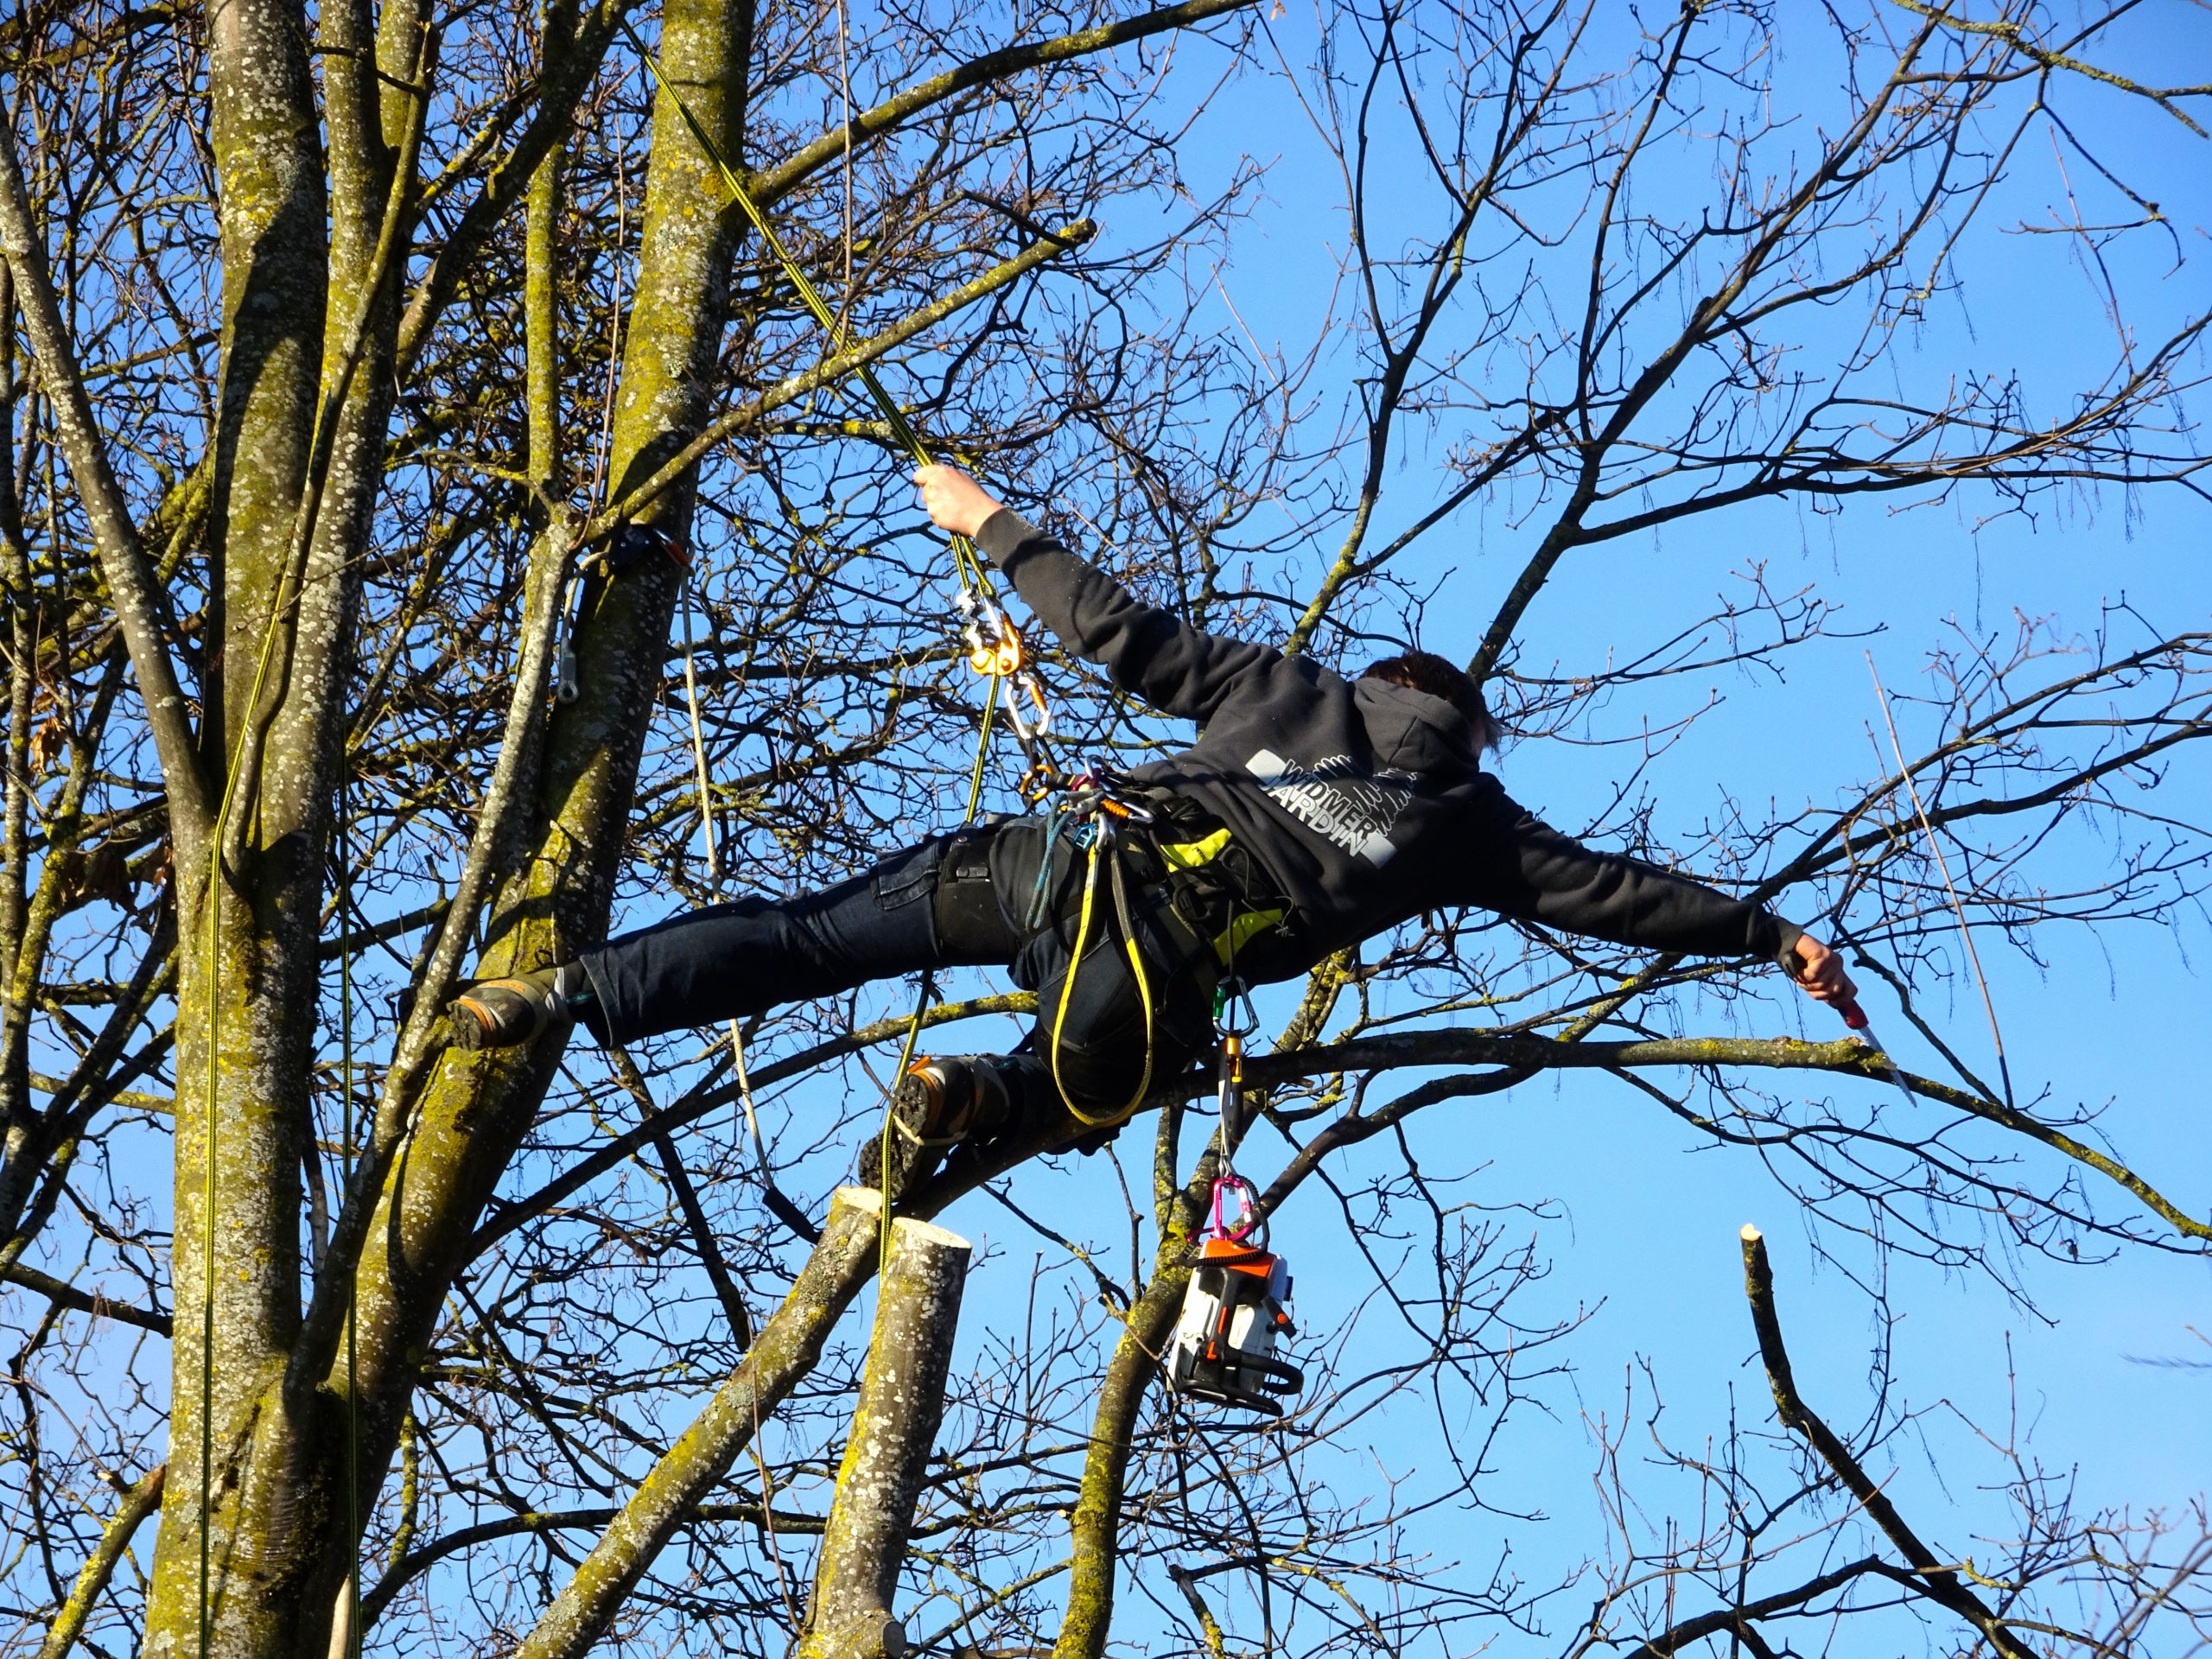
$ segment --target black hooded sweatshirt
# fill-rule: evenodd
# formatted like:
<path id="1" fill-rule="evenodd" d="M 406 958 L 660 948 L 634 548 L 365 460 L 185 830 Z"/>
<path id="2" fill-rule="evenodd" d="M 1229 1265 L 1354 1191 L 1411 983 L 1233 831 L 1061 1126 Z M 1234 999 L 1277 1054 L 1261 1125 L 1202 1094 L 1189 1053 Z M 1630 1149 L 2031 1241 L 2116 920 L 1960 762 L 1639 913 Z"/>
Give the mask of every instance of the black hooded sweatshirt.
<path id="1" fill-rule="evenodd" d="M 1471 906 L 1627 945 L 1711 956 L 1781 957 L 1801 931 L 1764 909 L 1637 860 L 1593 851 L 1535 819 L 1483 772 L 1469 722 L 1445 700 L 1380 680 L 1348 681 L 1309 659 L 1256 644 L 1211 636 L 1150 605 L 1009 510 L 1000 509 L 975 539 L 1041 621 L 1076 655 L 1104 666 L 1115 684 L 1165 714 L 1196 721 L 1201 734 L 1192 747 L 1133 772 L 1135 783 L 1189 798 L 1225 826 L 1291 902 L 1292 922 L 1240 952 L 1239 969 L 1255 982 L 1294 977 L 1335 950 L 1430 909 Z"/>

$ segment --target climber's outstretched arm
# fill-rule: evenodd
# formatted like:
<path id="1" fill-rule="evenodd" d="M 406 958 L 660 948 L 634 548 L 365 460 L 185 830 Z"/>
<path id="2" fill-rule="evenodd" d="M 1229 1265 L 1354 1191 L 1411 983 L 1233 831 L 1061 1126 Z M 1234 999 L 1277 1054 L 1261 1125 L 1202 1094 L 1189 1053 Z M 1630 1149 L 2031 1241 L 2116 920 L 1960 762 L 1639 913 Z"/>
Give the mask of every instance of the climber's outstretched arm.
<path id="1" fill-rule="evenodd" d="M 1715 957 L 1755 956 L 1778 962 L 1810 996 L 1832 1007 L 1848 1001 L 1855 991 L 1839 957 L 1821 941 L 1764 907 L 1727 896 L 1699 881 L 1625 856 L 1596 851 L 1541 822 L 1485 777 L 1489 804 L 1464 861 L 1459 899 L 1513 917 L 1624 944 Z"/>
<path id="2" fill-rule="evenodd" d="M 967 474 L 950 466 L 931 466 L 915 474 L 924 505 L 939 527 L 969 537 L 1006 576 L 1041 621 L 1076 655 L 1105 666 L 1116 684 L 1171 715 L 1204 723 L 1247 677 L 1281 663 L 1281 653 L 1270 647 L 1207 634 L 1166 611 L 1145 603 L 1046 533 L 999 504 Z"/>

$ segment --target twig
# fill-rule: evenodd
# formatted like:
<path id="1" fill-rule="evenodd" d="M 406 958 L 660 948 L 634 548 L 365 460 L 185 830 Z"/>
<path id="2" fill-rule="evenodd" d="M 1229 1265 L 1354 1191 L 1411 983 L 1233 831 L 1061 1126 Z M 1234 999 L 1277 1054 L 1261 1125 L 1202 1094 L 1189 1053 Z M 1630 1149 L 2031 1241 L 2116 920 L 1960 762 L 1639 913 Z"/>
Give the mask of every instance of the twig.
<path id="1" fill-rule="evenodd" d="M 1917 1536 L 1846 1444 L 1805 1403 L 1797 1390 L 1778 1323 L 1770 1266 L 1760 1230 L 1747 1223 L 1740 1231 L 1746 1291 L 1762 1358 L 1782 1424 L 1804 1439 L 1915 1569 L 1908 1582 L 1924 1595 L 1975 1626 L 2004 1659 L 2037 1659 L 2031 1649 L 2013 1635 L 2004 1621 L 1961 1584 L 1960 1565 L 1944 1563 Z"/>
<path id="2" fill-rule="evenodd" d="M 73 1647 L 94 1605 L 141 1523 L 159 1507 L 165 1484 L 167 1463 L 154 1467 L 124 1491 L 122 1506 L 104 1529 L 96 1549 L 82 1568 L 70 1594 L 51 1625 L 38 1654 L 38 1659 L 60 1659 Z"/>
<path id="3" fill-rule="evenodd" d="M 21 1262 L 0 1262 L 0 1282 L 12 1283 L 44 1298 L 57 1307 L 110 1318 L 168 1338 L 173 1332 L 169 1316 L 111 1300 L 96 1293 L 88 1293 Z"/>
<path id="4" fill-rule="evenodd" d="M 1908 791 L 1916 817 L 1940 870 L 1991 1027 L 2005 1103 L 2011 1108 L 2016 1104 L 2000 1031 L 1993 1001 L 1964 912 L 1941 846 L 1932 830 L 1910 767 L 1906 765 L 1891 711 L 1887 694 L 1869 652 L 1865 654 L 1873 680 L 1901 779 Z"/>

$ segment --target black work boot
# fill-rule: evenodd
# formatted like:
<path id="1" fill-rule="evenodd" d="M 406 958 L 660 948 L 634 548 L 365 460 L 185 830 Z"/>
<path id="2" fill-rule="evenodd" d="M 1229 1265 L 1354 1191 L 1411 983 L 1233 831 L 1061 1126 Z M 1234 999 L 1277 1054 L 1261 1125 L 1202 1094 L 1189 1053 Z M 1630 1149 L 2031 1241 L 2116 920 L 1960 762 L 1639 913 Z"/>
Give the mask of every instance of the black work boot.
<path id="1" fill-rule="evenodd" d="M 863 1185 L 880 1187 L 884 1182 L 882 1153 L 887 1139 L 891 1164 L 891 1185 L 894 1197 L 935 1172 L 947 1151 L 958 1145 L 987 1142 L 1007 1126 L 1013 1115 L 1009 1092 L 991 1057 L 926 1058 L 914 1064 L 899 1081 L 892 1096 L 887 1135 L 880 1132 L 861 1147 L 858 1177 Z"/>
<path id="2" fill-rule="evenodd" d="M 564 1030 L 574 1020 L 573 998 L 583 989 L 581 966 L 571 963 L 520 975 L 474 983 L 464 988 L 448 1008 L 454 1045 L 467 1052 L 528 1043 L 550 1029 Z"/>

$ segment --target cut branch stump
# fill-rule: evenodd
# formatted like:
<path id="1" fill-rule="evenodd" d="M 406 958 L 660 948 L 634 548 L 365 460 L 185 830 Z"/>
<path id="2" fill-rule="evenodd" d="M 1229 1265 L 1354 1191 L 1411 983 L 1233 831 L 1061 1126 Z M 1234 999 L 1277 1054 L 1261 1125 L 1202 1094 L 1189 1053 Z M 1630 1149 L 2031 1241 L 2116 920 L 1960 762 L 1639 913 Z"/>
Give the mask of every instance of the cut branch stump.
<path id="1" fill-rule="evenodd" d="M 927 1465 L 941 1419 L 960 1303 L 971 1248 L 966 1240 L 928 1223 L 901 1217 L 892 1224 L 888 1259 L 881 1276 L 874 1328 L 822 1548 L 800 1659 L 899 1659 L 906 1648 L 904 1629 L 891 1610 Z"/>

